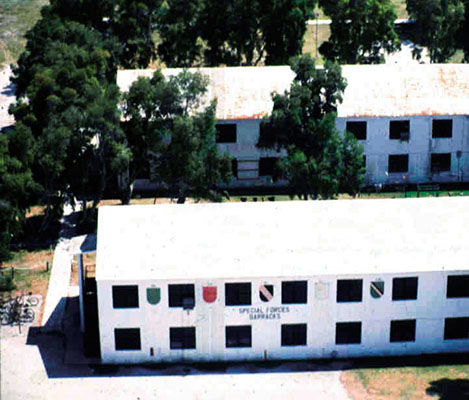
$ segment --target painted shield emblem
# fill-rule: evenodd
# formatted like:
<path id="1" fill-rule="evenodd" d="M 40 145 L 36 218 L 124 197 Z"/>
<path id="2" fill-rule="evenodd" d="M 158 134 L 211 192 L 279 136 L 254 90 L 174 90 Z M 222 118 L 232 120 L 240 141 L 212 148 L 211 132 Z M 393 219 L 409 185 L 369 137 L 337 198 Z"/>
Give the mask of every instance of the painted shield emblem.
<path id="1" fill-rule="evenodd" d="M 147 300 L 149 304 L 154 305 L 158 304 L 160 301 L 161 297 L 160 288 L 157 288 L 153 287 L 151 288 L 147 288 L 147 292 L 146 290 L 147 296 Z"/>
<path id="2" fill-rule="evenodd" d="M 204 301 L 208 303 L 212 303 L 216 300 L 217 296 L 217 287 L 215 286 L 204 286 L 203 289 L 203 297 Z"/>
<path id="3" fill-rule="evenodd" d="M 370 283 L 370 293 L 371 297 L 376 298 L 381 298 L 384 294 L 384 281 L 374 281 Z"/>
<path id="4" fill-rule="evenodd" d="M 260 285 L 259 289 L 259 293 L 260 299 L 264 302 L 266 302 L 271 301 L 274 295 L 274 289 L 273 285 Z"/>

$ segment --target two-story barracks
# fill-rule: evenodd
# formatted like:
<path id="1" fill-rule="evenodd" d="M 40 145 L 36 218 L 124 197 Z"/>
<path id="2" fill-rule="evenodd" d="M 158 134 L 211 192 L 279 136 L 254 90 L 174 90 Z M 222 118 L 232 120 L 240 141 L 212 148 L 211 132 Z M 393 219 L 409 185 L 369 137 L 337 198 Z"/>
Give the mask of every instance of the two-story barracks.
<path id="1" fill-rule="evenodd" d="M 101 355 L 103 363 L 295 359 L 408 354 L 469 351 L 469 200 L 465 198 L 429 198 L 397 200 L 359 200 L 131 206 L 112 206 L 99 208 L 96 282 L 97 289 Z"/>

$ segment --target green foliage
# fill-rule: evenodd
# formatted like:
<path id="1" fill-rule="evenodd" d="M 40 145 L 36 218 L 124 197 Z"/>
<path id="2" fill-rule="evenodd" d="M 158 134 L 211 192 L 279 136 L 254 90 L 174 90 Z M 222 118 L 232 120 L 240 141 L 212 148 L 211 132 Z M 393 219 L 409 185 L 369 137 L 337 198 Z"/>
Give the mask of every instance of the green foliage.
<path id="1" fill-rule="evenodd" d="M 459 46 L 466 47 L 466 57 L 468 46 L 467 44 L 469 31 L 467 29 L 467 18 L 468 12 L 466 9 L 466 21 L 465 23 L 465 0 L 407 0 L 407 9 L 410 17 L 416 20 L 415 27 L 413 31 L 413 40 L 421 46 L 428 47 L 431 62 L 445 62 L 454 55 L 458 47 L 458 34 L 460 38 Z M 420 58 L 422 48 L 417 46 L 414 56 Z M 469 5 L 469 1 L 466 1 L 466 6 Z"/>
<path id="2" fill-rule="evenodd" d="M 131 181 L 136 176 L 148 176 L 166 187 L 182 201 L 189 195 L 196 198 L 207 198 L 215 200 L 221 198 L 217 187 L 221 181 L 228 182 L 231 175 L 231 162 L 229 156 L 218 154 L 215 138 L 215 102 L 204 108 L 202 104 L 202 98 L 206 91 L 208 80 L 199 73 L 192 74 L 185 70 L 183 72 L 166 80 L 160 71 L 156 71 L 152 78 L 139 78 L 124 95 L 124 114 L 127 121 L 125 128 L 134 158 L 131 163 Z"/>
<path id="3" fill-rule="evenodd" d="M 330 26 L 331 34 L 329 40 L 321 45 L 319 50 L 326 59 L 344 64 L 376 64 L 384 61 L 383 51 L 390 53 L 394 52 L 400 48 L 399 38 L 394 29 L 394 22 L 396 18 L 396 13 L 393 5 L 390 0 L 320 0 L 319 4 L 332 21 Z"/>
<path id="4" fill-rule="evenodd" d="M 273 95 L 274 104 L 271 116 L 263 120 L 258 147 L 267 148 L 287 149 L 287 157 L 279 162 L 280 175 L 289 181 L 294 195 L 330 198 L 342 191 L 354 194 L 359 190 L 363 173 L 362 149 L 353 136 L 347 133 L 343 135 L 335 128 L 336 108 L 338 103 L 342 101 L 342 94 L 346 86 L 345 80 L 342 76 L 340 66 L 327 62 L 323 69 L 316 69 L 313 60 L 308 56 L 301 56 L 293 61 L 292 68 L 297 74 L 289 92 Z"/>

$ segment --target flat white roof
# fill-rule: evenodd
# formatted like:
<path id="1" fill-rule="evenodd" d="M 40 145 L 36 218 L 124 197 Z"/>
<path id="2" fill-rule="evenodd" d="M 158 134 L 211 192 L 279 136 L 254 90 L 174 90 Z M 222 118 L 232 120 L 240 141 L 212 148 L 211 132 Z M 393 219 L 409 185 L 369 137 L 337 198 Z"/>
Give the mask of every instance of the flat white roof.
<path id="1" fill-rule="evenodd" d="M 338 105 L 338 116 L 343 118 L 354 117 L 449 115 L 469 115 L 469 64 L 415 64 L 409 65 L 381 64 L 379 65 L 345 65 L 341 67 L 348 84 L 343 95 L 343 103 Z M 217 120 L 259 119 L 270 114 L 273 106 L 271 92 L 282 93 L 289 89 L 295 75 L 289 66 L 269 66 L 267 67 L 229 67 L 190 69 L 191 72 L 199 71 L 208 77 L 210 82 L 205 104 L 214 98 L 218 100 L 216 114 Z M 155 70 L 119 70 L 117 76 L 117 83 L 121 91 L 128 91 L 132 83 L 140 76 L 151 77 Z M 170 68 L 161 70 L 166 77 L 178 74 L 183 70 Z"/>
<path id="2" fill-rule="evenodd" d="M 198 279 L 236 278 L 311 276 L 328 274 L 391 273 L 449 270 L 469 270 L 469 198 L 450 198 L 262 202 L 207 204 L 120 206 L 99 207 L 96 280 L 185 279 Z"/>

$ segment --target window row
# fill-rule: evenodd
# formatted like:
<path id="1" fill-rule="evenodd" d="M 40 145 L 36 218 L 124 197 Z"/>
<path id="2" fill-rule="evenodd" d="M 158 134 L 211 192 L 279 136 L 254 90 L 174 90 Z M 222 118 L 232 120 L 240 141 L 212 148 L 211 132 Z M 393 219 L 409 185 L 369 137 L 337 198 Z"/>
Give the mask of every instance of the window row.
<path id="1" fill-rule="evenodd" d="M 168 284 L 168 305 L 172 308 L 181 307 L 185 309 L 191 309 L 195 307 L 195 284 Z M 252 284 L 248 282 L 241 282 L 237 283 L 225 283 L 225 306 L 248 306 L 252 304 Z M 308 304 L 308 281 L 304 280 L 297 281 L 284 281 L 281 285 L 281 304 Z M 338 279 L 337 284 L 336 299 L 337 303 L 358 302 L 363 301 L 363 279 Z M 418 296 L 418 277 L 402 277 L 392 279 L 392 301 L 409 300 L 416 300 Z M 113 308 L 139 308 L 138 285 L 120 285 L 112 287 Z M 446 294 L 447 298 L 462 298 L 469 297 L 469 275 L 449 275 L 447 279 L 447 289 Z M 379 298 L 384 295 L 385 287 L 384 281 L 378 280 L 370 282 L 370 295 L 374 298 Z M 272 300 L 275 294 L 273 285 L 266 285 L 259 286 L 259 297 L 261 301 L 266 302 Z M 204 299 L 208 302 L 214 301 L 217 295 L 215 287 L 204 287 Z M 156 293 L 156 303 L 149 303 L 156 304 L 159 300 L 159 288 Z"/>
<path id="2" fill-rule="evenodd" d="M 430 156 L 430 168 L 432 173 L 446 172 L 451 170 L 451 153 L 432 153 Z M 396 155 L 388 155 L 388 173 L 404 173 L 408 172 L 409 168 L 409 154 L 400 154 Z"/>
<path id="3" fill-rule="evenodd" d="M 397 140 L 408 141 L 410 138 L 410 120 L 393 120 L 389 122 L 389 136 L 390 140 Z M 451 138 L 453 129 L 453 121 L 450 119 L 434 119 L 432 122 L 432 138 Z M 346 121 L 346 130 L 354 135 L 357 140 L 367 140 L 367 121 Z"/>
<path id="4" fill-rule="evenodd" d="M 410 120 L 406 119 L 401 120 L 395 120 L 389 121 L 389 138 L 392 140 L 399 140 L 408 141 L 410 137 Z M 216 124 L 216 143 L 237 143 L 237 125 L 234 123 L 225 123 L 223 124 Z M 453 130 L 453 121 L 450 119 L 432 119 L 432 138 L 451 138 Z M 367 121 L 346 121 L 346 130 L 354 135 L 359 140 L 367 140 Z"/>
<path id="5" fill-rule="evenodd" d="M 225 326 L 225 348 L 252 348 L 252 326 L 248 325 Z M 362 344 L 362 322 L 358 321 L 336 323 L 335 338 L 335 345 Z M 405 320 L 394 320 L 390 322 L 389 339 L 390 343 L 405 342 L 416 342 L 416 319 L 407 319 Z M 191 349 L 196 349 L 196 327 L 170 327 L 169 332 L 170 350 Z M 280 343 L 282 347 L 293 346 L 307 346 L 307 323 L 298 324 L 281 324 L 281 338 Z M 115 350 L 141 350 L 140 328 L 115 328 Z M 455 318 L 446 318 L 444 324 L 444 340 L 469 339 L 469 317 L 459 317 Z"/>

